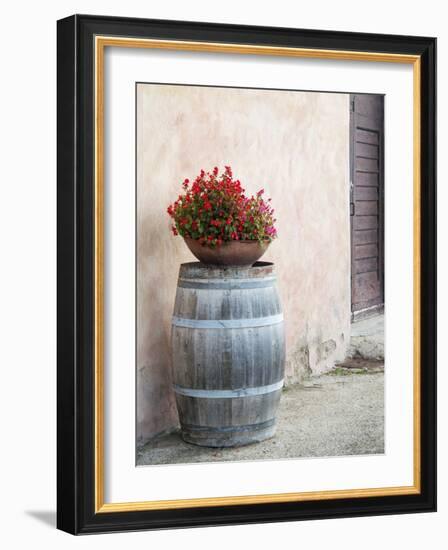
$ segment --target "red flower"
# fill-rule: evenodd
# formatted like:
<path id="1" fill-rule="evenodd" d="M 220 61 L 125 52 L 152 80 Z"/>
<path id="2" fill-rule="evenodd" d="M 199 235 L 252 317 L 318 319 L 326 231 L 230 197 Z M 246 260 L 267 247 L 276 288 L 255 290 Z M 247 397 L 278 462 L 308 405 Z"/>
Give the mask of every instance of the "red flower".
<path id="1" fill-rule="evenodd" d="M 171 229 L 175 235 L 188 236 L 195 238 L 201 243 L 213 247 L 221 245 L 224 241 L 246 239 L 271 240 L 276 237 L 276 230 L 274 226 L 273 211 L 270 207 L 270 199 L 263 200 L 264 189 L 260 189 L 255 195 L 247 197 L 239 179 L 234 180 L 231 166 L 227 166 L 220 176 L 218 167 L 214 167 L 210 172 L 206 172 L 202 169 L 189 188 L 190 180 L 185 178 L 182 184 L 184 193 L 178 196 L 177 200 L 167 208 L 167 213 L 173 220 L 174 224 Z M 197 233 L 200 227 L 201 234 Z"/>

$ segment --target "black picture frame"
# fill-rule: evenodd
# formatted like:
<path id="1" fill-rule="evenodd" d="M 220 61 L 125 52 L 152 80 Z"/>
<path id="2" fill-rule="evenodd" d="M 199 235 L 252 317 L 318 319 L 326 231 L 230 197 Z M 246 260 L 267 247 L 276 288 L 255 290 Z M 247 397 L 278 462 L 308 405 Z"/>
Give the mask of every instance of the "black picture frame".
<path id="1" fill-rule="evenodd" d="M 435 38 L 204 23 L 76 15 L 57 21 L 57 91 L 58 95 L 57 118 L 58 237 L 57 254 L 58 283 L 57 298 L 58 333 L 57 414 L 58 455 L 57 460 L 57 528 L 73 534 L 168 528 L 363 516 L 435 511 L 436 507 L 436 44 Z M 95 153 L 94 100 L 94 40 L 97 35 L 236 44 L 358 52 L 376 52 L 419 56 L 421 72 L 420 176 L 421 180 L 420 241 L 420 340 L 421 344 L 420 395 L 420 491 L 416 494 L 326 499 L 295 502 L 280 502 L 149 510 L 97 512 L 95 504 L 95 377 L 94 373 L 95 255 L 95 218 L 94 175 Z"/>

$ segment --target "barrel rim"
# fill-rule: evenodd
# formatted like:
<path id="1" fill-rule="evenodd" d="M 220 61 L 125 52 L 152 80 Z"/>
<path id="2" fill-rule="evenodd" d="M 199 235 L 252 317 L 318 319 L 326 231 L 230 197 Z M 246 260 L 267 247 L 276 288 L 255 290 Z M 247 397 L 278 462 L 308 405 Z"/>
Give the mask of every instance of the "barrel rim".
<path id="1" fill-rule="evenodd" d="M 245 278 L 262 278 L 266 276 L 272 276 L 275 270 L 275 264 L 272 262 L 258 261 L 251 266 L 247 267 L 224 267 L 208 266 L 198 262 L 188 262 L 180 264 L 179 277 L 183 279 L 225 279 L 230 278 L 234 279 Z"/>
<path id="2" fill-rule="evenodd" d="M 213 278 L 212 280 L 204 278 L 185 278 L 179 276 L 177 284 L 177 288 L 184 288 L 196 290 L 257 290 L 263 288 L 271 288 L 275 286 L 277 281 L 275 274 L 269 275 L 269 274 L 262 278 Z"/>

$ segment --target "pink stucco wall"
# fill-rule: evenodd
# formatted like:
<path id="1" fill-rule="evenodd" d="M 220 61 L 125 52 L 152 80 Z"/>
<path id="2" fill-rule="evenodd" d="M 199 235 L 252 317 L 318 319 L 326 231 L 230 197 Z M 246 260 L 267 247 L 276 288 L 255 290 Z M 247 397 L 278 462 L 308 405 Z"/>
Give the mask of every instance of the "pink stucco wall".
<path id="1" fill-rule="evenodd" d="M 336 360 L 344 358 L 349 337 L 350 315 L 349 154 L 349 97 L 344 94 L 250 90 L 139 84 L 137 92 L 137 435 L 140 442 L 175 425 L 177 418 L 171 384 L 169 344 L 170 324 L 179 263 L 194 260 L 180 237 L 172 237 L 166 208 L 179 194 L 181 181 L 186 177 L 193 179 L 202 167 L 207 170 L 229 164 L 248 192 L 264 187 L 276 210 L 279 239 L 273 243 L 263 258 L 276 264 L 285 317 L 287 346 L 287 378 L 290 383 L 300 381 L 304 376 L 328 370 Z"/>

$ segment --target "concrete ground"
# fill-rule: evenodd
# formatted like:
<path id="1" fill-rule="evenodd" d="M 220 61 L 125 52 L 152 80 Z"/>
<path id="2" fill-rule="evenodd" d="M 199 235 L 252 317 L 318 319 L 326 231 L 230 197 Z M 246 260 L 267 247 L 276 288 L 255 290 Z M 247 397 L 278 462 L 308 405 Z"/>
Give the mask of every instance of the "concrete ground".
<path id="1" fill-rule="evenodd" d="M 384 314 L 380 314 L 352 323 L 351 326 L 351 331 L 350 346 L 348 352 L 348 357 L 358 357 L 366 359 L 384 360 Z"/>
<path id="2" fill-rule="evenodd" d="M 273 439 L 239 448 L 217 449 L 200 447 L 183 442 L 178 432 L 157 437 L 138 450 L 137 455 L 137 465 L 145 465 L 271 459 L 372 454 L 384 454 L 384 376 L 382 363 L 360 359 L 354 359 L 339 366 L 328 374 L 314 378 L 305 385 L 297 385 L 286 388 L 283 392 L 277 416 L 277 432 Z"/>

